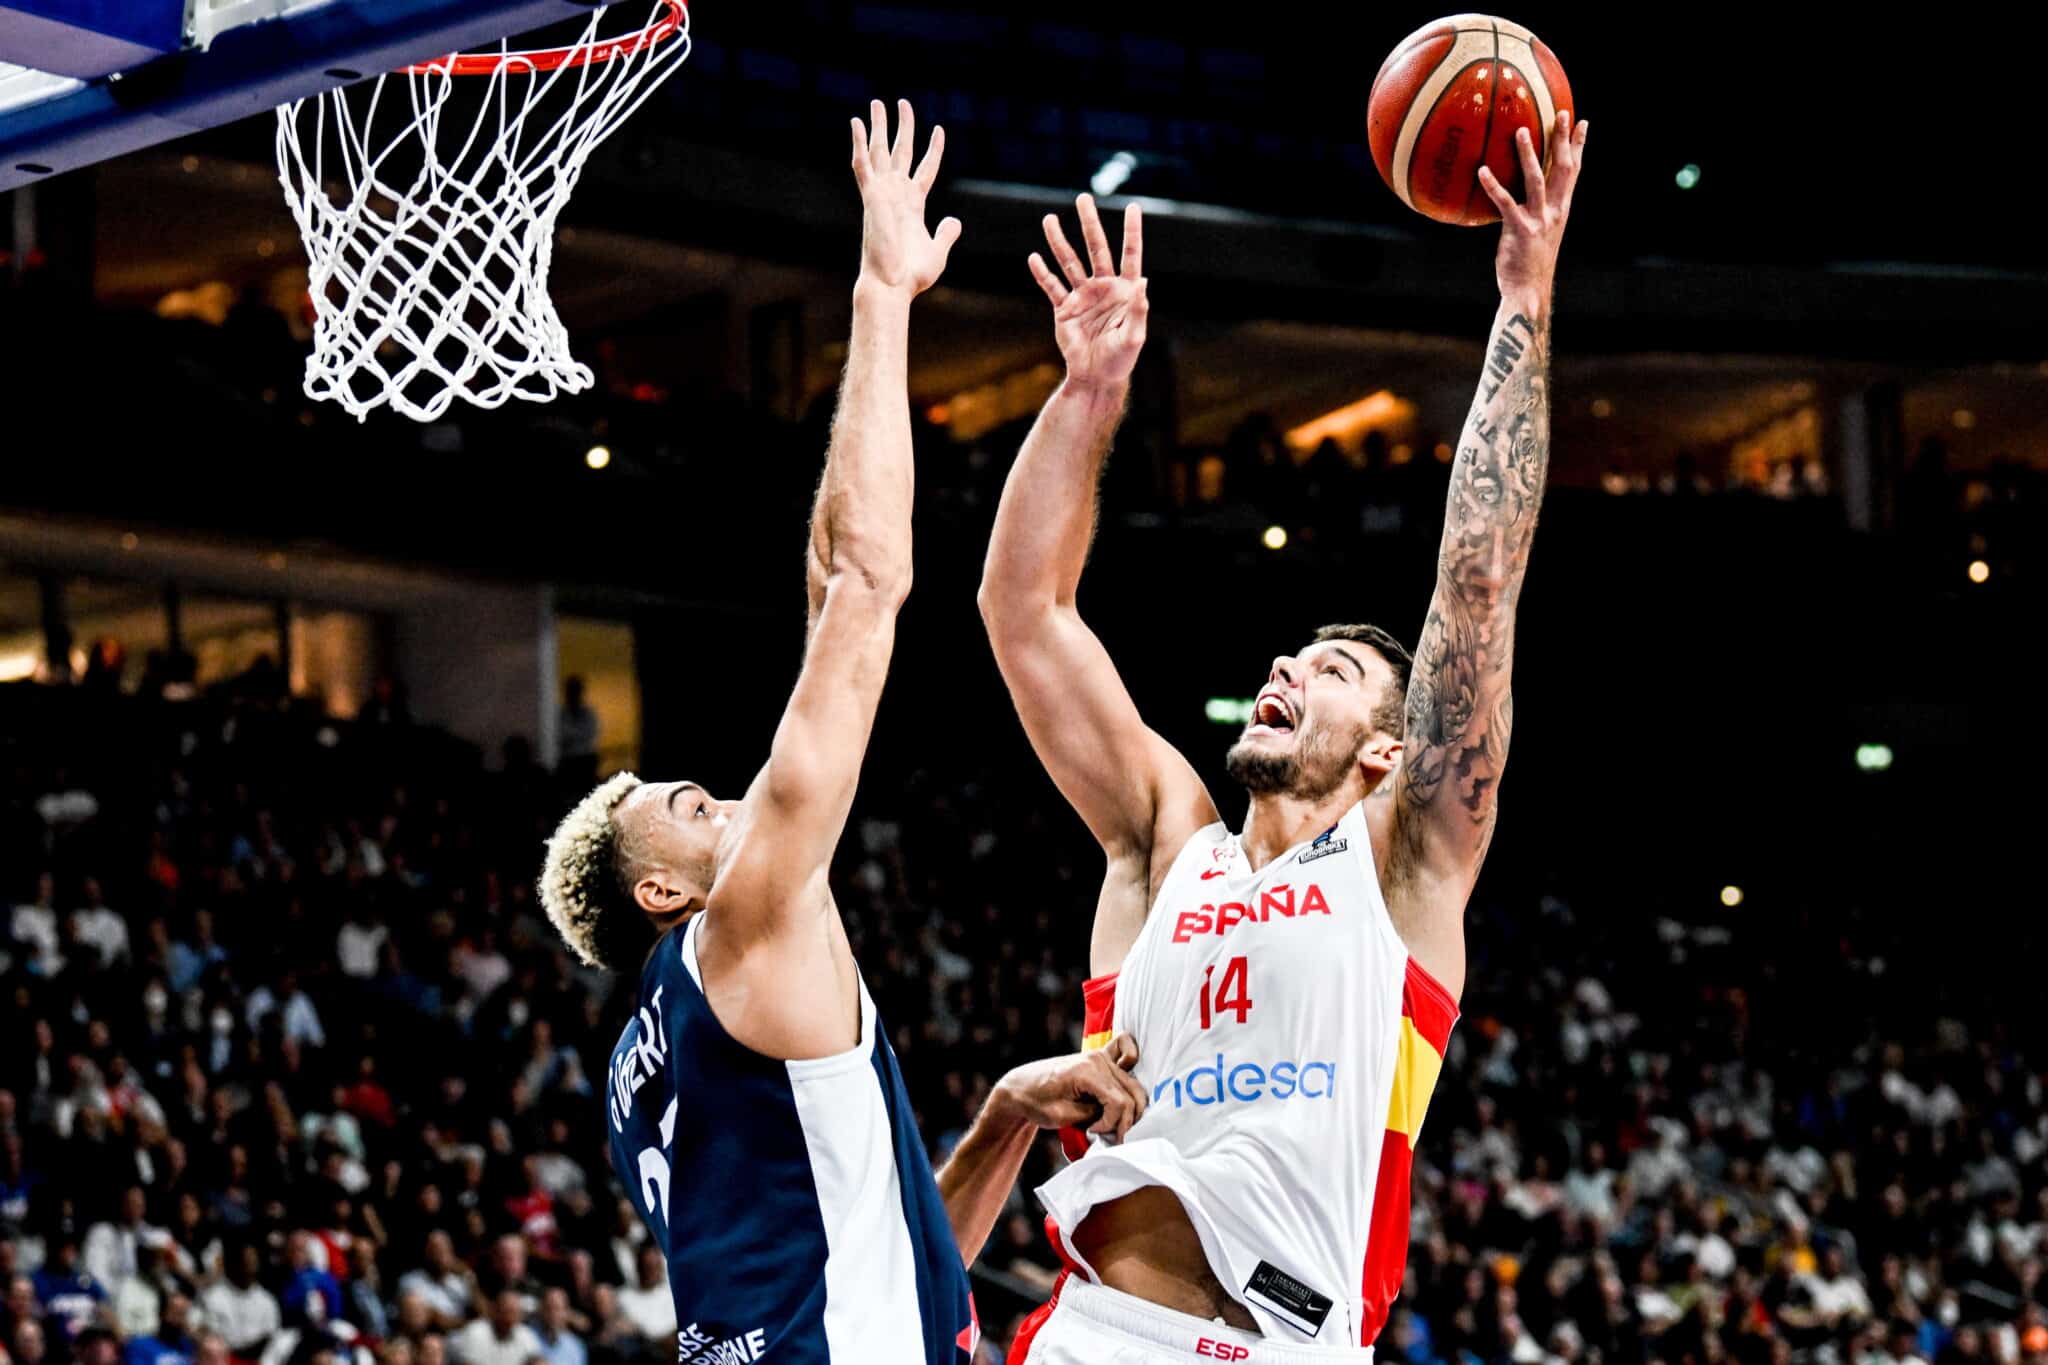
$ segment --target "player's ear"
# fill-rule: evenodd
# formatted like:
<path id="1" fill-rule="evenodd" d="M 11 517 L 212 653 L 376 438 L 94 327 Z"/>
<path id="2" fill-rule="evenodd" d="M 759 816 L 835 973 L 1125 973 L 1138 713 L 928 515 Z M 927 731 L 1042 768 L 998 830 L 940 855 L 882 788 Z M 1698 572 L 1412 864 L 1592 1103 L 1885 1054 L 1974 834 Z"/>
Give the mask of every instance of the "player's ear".
<path id="1" fill-rule="evenodd" d="M 1363 773 L 1371 784 L 1383 782 L 1398 766 L 1405 746 L 1401 738 L 1381 732 L 1374 734 L 1360 750 L 1358 762 Z"/>
<path id="2" fill-rule="evenodd" d="M 653 918 L 664 919 L 691 909 L 703 897 L 700 890 L 667 868 L 649 868 L 637 879 L 633 888 L 634 899 L 641 909 Z"/>

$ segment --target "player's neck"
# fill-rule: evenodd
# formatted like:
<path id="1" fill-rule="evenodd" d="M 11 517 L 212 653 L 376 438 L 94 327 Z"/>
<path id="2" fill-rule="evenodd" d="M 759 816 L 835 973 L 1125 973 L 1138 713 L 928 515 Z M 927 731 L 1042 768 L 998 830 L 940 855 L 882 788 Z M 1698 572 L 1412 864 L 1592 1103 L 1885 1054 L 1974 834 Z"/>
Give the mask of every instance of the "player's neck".
<path id="1" fill-rule="evenodd" d="M 1241 836 L 1241 846 L 1250 869 L 1259 870 L 1294 846 L 1332 827 L 1364 794 L 1348 782 L 1326 796 L 1312 800 L 1282 793 L 1260 793 L 1252 795 Z"/>

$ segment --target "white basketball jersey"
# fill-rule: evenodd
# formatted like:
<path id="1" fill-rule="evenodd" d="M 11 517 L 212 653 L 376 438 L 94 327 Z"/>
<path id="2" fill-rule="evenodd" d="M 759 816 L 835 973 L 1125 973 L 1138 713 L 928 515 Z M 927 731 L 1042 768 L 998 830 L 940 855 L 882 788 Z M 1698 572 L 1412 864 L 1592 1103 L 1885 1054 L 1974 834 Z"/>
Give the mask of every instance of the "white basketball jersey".
<path id="1" fill-rule="evenodd" d="M 1091 1208 L 1152 1184 L 1179 1195 L 1221 1285 L 1247 1307 L 1269 1339 L 1370 1348 L 1401 1288 L 1407 1249 L 1411 1155 L 1457 1014 L 1455 1002 L 1410 956 L 1387 914 L 1361 804 L 1328 830 L 1253 871 L 1238 838 L 1219 822 L 1197 833 L 1177 857 L 1119 974 L 1088 985 L 1088 1042 L 1097 1047 L 1114 1031 L 1129 1031 L 1141 1049 L 1136 1075 L 1151 1095 L 1150 1108 L 1120 1146 L 1094 1141 L 1085 1154 L 1038 1191 L 1069 1262 L 1093 1279 L 1070 1239 Z"/>

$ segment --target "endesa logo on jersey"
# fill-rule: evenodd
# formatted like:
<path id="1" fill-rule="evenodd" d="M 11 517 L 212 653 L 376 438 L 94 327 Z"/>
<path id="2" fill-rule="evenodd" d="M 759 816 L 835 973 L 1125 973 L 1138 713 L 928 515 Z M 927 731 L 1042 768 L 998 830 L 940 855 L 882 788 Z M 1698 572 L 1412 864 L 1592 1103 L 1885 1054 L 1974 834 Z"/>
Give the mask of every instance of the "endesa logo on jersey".
<path id="1" fill-rule="evenodd" d="M 1253 902 L 1227 902 L 1220 904 L 1204 904 L 1200 909 L 1184 911 L 1177 916 L 1172 941 L 1185 944 L 1202 935 L 1222 936 L 1240 924 L 1266 924 L 1276 919 L 1295 919 L 1317 914 L 1328 916 L 1333 913 L 1320 886 L 1312 882 L 1299 894 L 1292 885 L 1282 883 L 1268 888 Z"/>
<path id="2" fill-rule="evenodd" d="M 1325 1061 L 1300 1062 L 1284 1061 L 1268 1065 L 1250 1062 L 1232 1063 L 1219 1052 L 1212 1063 L 1197 1065 L 1183 1075 L 1164 1079 L 1153 1088 L 1151 1098 L 1154 1104 L 1166 1103 L 1177 1109 L 1188 1105 L 1203 1106 L 1231 1102 L 1252 1103 L 1260 1100 L 1321 1099 L 1332 1098 L 1336 1084 L 1334 1063 Z"/>

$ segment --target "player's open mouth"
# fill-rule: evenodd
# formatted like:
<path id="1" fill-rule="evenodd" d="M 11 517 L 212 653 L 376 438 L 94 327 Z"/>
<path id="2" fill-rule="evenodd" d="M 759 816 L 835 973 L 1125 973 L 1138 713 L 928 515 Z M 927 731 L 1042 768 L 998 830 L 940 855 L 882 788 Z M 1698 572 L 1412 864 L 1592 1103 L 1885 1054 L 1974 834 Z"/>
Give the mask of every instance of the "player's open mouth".
<path id="1" fill-rule="evenodd" d="M 1257 699 L 1252 717 L 1253 723 L 1247 730 L 1248 735 L 1264 733 L 1278 735 L 1291 733 L 1295 727 L 1295 717 L 1285 700 L 1276 693 L 1264 693 Z"/>

